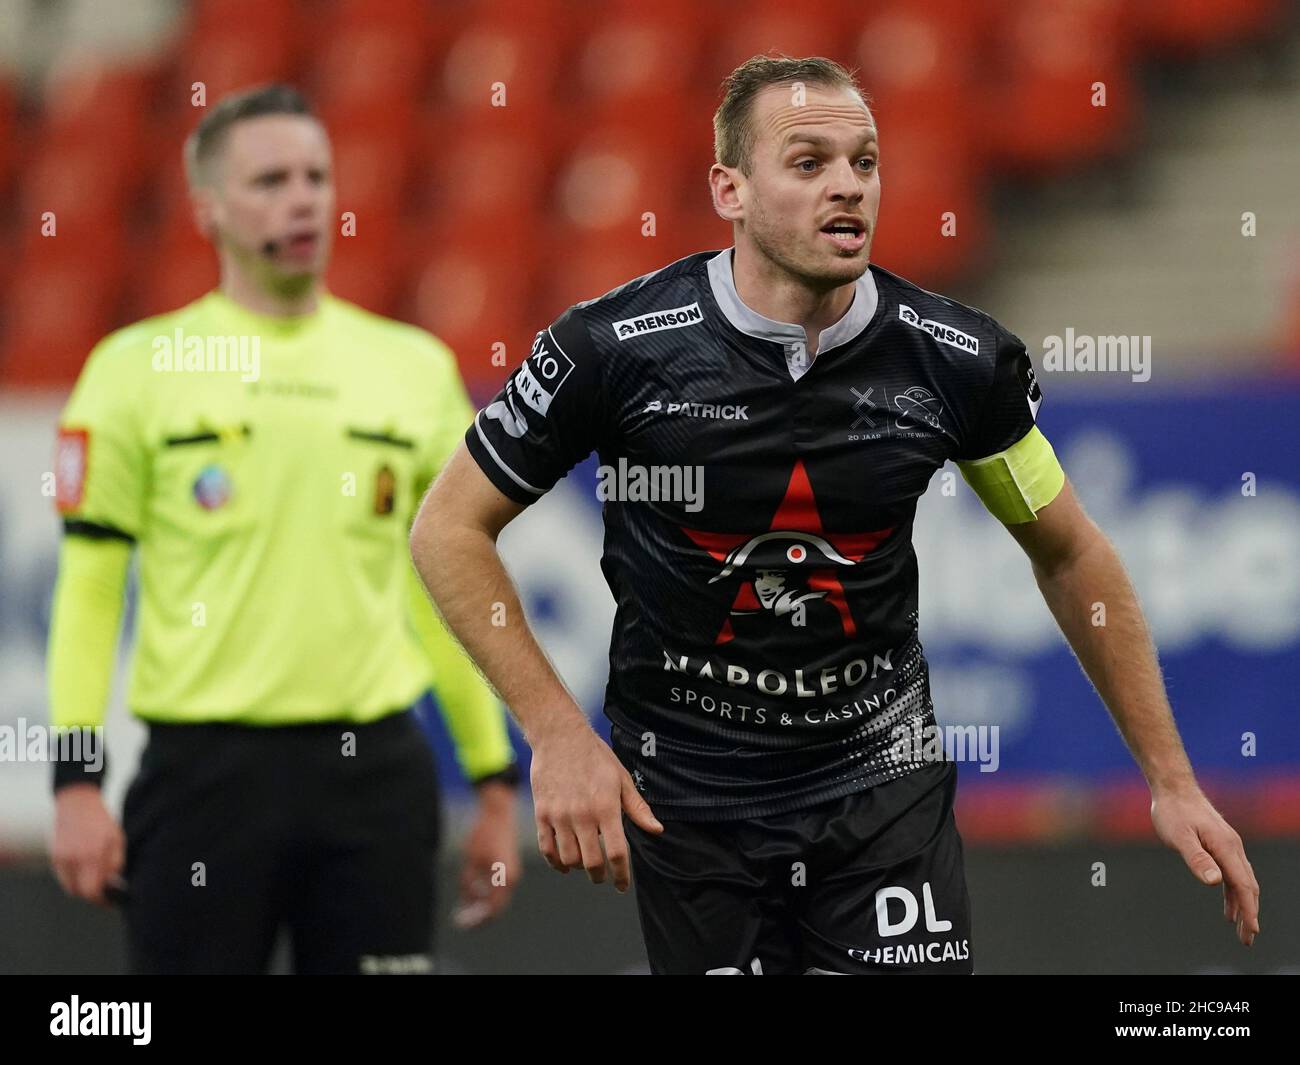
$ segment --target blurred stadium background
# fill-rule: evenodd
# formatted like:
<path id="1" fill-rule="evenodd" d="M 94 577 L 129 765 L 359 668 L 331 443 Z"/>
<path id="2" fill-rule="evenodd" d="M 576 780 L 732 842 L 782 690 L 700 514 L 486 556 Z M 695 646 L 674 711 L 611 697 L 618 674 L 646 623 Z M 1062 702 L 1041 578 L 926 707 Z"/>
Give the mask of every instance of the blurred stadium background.
<path id="1" fill-rule="evenodd" d="M 916 282 L 987 310 L 1026 340 L 1047 396 L 1040 420 L 1093 516 L 1118 543 L 1147 609 L 1185 741 L 1207 791 L 1243 836 L 1263 887 L 1262 936 L 1250 953 L 1236 944 L 1217 899 L 1154 842 L 1142 779 L 1042 605 L 1024 558 L 965 488 L 924 499 L 916 529 L 922 576 L 921 620 L 940 721 L 1000 726 L 998 771 L 964 765 L 958 819 L 967 844 L 981 972 L 1300 972 L 1300 373 L 1300 14 L 1285 0 L 779 0 L 607 0 L 0 0 L 0 726 L 46 720 L 42 661 L 59 526 L 40 479 L 50 467 L 55 417 L 92 344 L 110 329 L 194 299 L 217 282 L 214 257 L 191 225 L 179 156 L 200 82 L 208 100 L 264 80 L 290 80 L 312 95 L 334 139 L 340 211 L 355 211 L 357 235 L 337 240 L 330 288 L 364 306 L 429 327 L 454 346 L 474 399 L 486 401 L 508 373 L 491 359 L 498 344 L 513 368 L 538 329 L 565 307 L 693 251 L 728 246 L 731 233 L 708 206 L 711 119 L 723 75 L 756 51 L 826 55 L 859 69 L 881 129 L 883 204 L 872 260 Z M 612 602 L 599 573 L 601 527 L 592 466 L 579 469 L 505 533 L 504 550 L 541 636 L 575 692 L 598 721 Z M 123 961 L 114 916 L 65 900 L 44 865 L 52 812 L 45 765 L 0 763 L 0 972 L 115 972 Z M 447 929 L 440 951 L 447 971 L 637 971 L 642 965 L 632 900 L 544 870 L 523 828 L 529 870 L 508 920 L 473 937 Z M 1075 335 L 1150 337 L 1151 373 L 1052 371 L 1041 364 L 1046 341 Z M 117 700 L 109 728 L 113 800 L 119 804 L 143 736 Z M 456 825 L 466 792 L 434 718 L 430 718 Z M 56 214 L 58 239 L 41 236 L 42 214 Z M 1106 863 L 1107 887 L 1092 886 L 1095 862 Z"/>

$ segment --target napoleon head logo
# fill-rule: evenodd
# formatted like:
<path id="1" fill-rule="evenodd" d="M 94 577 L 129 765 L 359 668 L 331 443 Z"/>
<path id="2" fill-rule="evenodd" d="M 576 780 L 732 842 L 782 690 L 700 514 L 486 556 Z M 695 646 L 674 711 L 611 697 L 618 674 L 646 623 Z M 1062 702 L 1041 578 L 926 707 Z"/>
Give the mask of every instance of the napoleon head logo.
<path id="1" fill-rule="evenodd" d="M 855 636 L 856 628 L 840 576 L 886 540 L 895 527 L 856 533 L 827 533 L 823 528 L 807 473 L 801 460 L 795 464 L 786 492 L 767 530 L 756 534 L 720 532 L 682 528 L 689 538 L 721 563 L 721 569 L 707 583 L 733 582 L 737 587 L 735 598 L 714 642 L 720 645 L 735 638 L 732 621 L 762 617 L 772 624 L 802 625 L 806 609 L 822 602 L 832 608 L 842 637 Z"/>

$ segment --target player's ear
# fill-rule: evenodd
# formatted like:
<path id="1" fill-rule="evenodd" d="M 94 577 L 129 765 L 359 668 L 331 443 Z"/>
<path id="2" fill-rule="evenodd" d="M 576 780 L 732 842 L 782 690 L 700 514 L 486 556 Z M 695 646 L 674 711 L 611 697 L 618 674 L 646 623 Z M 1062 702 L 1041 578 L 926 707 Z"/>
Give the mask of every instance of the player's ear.
<path id="1" fill-rule="evenodd" d="M 740 200 L 739 189 L 745 177 L 736 169 L 715 162 L 709 172 L 709 180 L 715 212 L 724 220 L 733 222 L 743 220 L 743 207 Z"/>

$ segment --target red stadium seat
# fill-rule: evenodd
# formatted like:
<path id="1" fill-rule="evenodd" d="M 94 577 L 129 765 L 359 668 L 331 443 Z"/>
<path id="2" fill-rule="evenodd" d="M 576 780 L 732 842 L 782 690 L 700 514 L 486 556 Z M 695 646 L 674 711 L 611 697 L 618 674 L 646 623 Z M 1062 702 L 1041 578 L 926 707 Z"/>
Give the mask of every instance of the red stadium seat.
<path id="1" fill-rule="evenodd" d="M 336 102 L 353 106 L 377 103 L 396 107 L 413 106 L 423 94 L 427 71 L 427 51 L 421 37 L 405 33 L 399 28 L 379 21 L 357 26 L 349 32 L 330 35 L 313 65 L 310 78 L 313 101 L 324 110 Z"/>
<path id="2" fill-rule="evenodd" d="M 505 343 L 514 366 L 537 330 L 565 308 L 692 252 L 729 245 L 731 229 L 711 211 L 706 175 L 712 156 L 712 117 L 723 75 L 754 53 L 823 54 L 857 69 L 881 129 L 883 201 L 872 259 L 928 287 L 938 287 L 985 260 L 992 236 L 984 187 L 992 171 L 1045 178 L 1130 148 L 1142 114 L 1134 60 L 1144 50 L 1182 56 L 1258 39 L 1283 20 L 1283 0 L 997 0 L 981 5 L 962 0 L 827 0 L 793 8 L 788 0 L 759 0 L 742 7 L 686 0 L 604 0 L 597 18 L 575 18 L 571 0 L 282 0 L 193 0 L 185 14 L 181 44 L 169 65 L 110 66 L 69 55 L 44 80 L 38 121 L 22 128 L 16 87 L 0 77 L 0 192 L 11 204 L 10 254 L 0 266 L 3 372 L 9 379 L 70 381 L 90 345 L 117 322 L 172 309 L 208 291 L 217 281 L 216 254 L 192 226 L 180 145 L 204 112 L 190 103 L 190 83 L 204 82 L 208 107 L 227 92 L 278 79 L 304 85 L 333 139 L 338 212 L 356 212 L 356 236 L 334 235 L 331 290 L 381 313 L 403 312 L 451 341 L 479 389 L 499 386 L 507 368 L 490 364 L 493 342 Z M 39 235 L 44 211 L 55 212 L 58 237 Z M 1108 106 L 1092 107 L 1092 83 L 1105 82 Z M 947 212 L 956 216 L 956 237 L 939 228 Z M 493 106 L 493 86 L 504 85 L 506 107 Z"/>
<path id="3" fill-rule="evenodd" d="M 1148 0 L 1134 7 L 1133 12 L 1143 43 L 1160 51 L 1182 54 L 1202 52 L 1211 53 L 1246 40 L 1257 39 L 1282 23 L 1287 6 L 1280 0 Z"/>
<path id="4" fill-rule="evenodd" d="M 394 142 L 415 142 L 419 119 L 418 100 L 404 96 L 388 99 L 361 98 L 353 99 L 338 97 L 331 98 L 315 110 L 333 140 L 341 136 L 361 137 L 368 140 L 383 139 Z"/>
<path id="5" fill-rule="evenodd" d="M 19 148 L 18 144 L 19 132 L 17 117 L 17 93 L 15 87 L 4 76 L 0 74 L 0 197 L 7 193 L 17 159 Z"/>
<path id="6" fill-rule="evenodd" d="M 952 155 L 968 155 L 979 140 L 971 102 L 983 89 L 979 58 L 979 42 L 983 24 L 946 0 L 930 0 L 917 4 L 881 4 L 865 18 L 854 40 L 854 60 L 861 65 L 861 80 L 871 96 L 871 107 L 880 132 L 882 151 L 887 156 L 891 132 L 920 122 L 930 131 L 942 131 Z"/>
<path id="7" fill-rule="evenodd" d="M 192 226 L 191 217 L 190 194 L 183 164 L 181 147 L 188 130 L 183 134 L 176 134 L 171 139 L 175 149 L 155 161 L 144 198 L 154 222 L 162 227 L 170 227 L 177 224 L 173 219 L 182 219 Z"/>
<path id="8" fill-rule="evenodd" d="M 641 251 L 645 249 L 647 260 L 653 260 L 650 267 L 642 268 L 639 273 L 665 265 L 683 257 L 702 251 L 730 246 L 732 242 L 732 224 L 720 218 L 713 209 L 711 195 L 702 180 L 695 191 L 693 202 L 687 203 L 671 214 L 658 216 L 654 234 L 642 237 L 638 232 L 636 244 L 628 241 L 638 263 L 643 261 Z M 629 275 L 625 280 L 638 275 Z"/>
<path id="9" fill-rule="evenodd" d="M 452 42 L 435 80 L 434 89 L 449 110 L 481 115 L 503 105 L 535 114 L 551 105 L 565 68 L 566 53 L 562 42 L 549 26 L 544 34 L 528 23 L 505 22 L 499 15 L 492 19 L 474 22 L 461 30 Z"/>
<path id="10" fill-rule="evenodd" d="M 184 212 L 178 211 L 166 219 L 162 226 L 144 235 L 132 247 L 130 253 L 131 274 L 125 295 L 127 320 L 133 320 L 174 310 L 198 298 L 217 285 L 219 274 L 215 249 L 196 230 L 191 219 Z"/>
<path id="11" fill-rule="evenodd" d="M 539 38 L 543 37 L 570 45 L 590 31 L 590 24 L 572 16 L 577 13 L 571 0 L 458 0 L 457 10 L 463 15 L 462 26 L 486 24 L 519 31 Z"/>
<path id="12" fill-rule="evenodd" d="M 136 175 L 133 159 L 114 152 L 111 145 L 48 144 L 36 149 L 34 164 L 22 175 L 20 197 L 23 228 L 19 235 L 26 256 L 44 257 L 53 249 L 56 257 L 62 257 L 64 250 L 79 257 L 88 264 L 118 254 L 119 234 L 125 224 Z M 43 230 L 47 217 L 55 230 L 52 236 Z"/>
<path id="13" fill-rule="evenodd" d="M 450 226 L 432 233 L 415 275 L 416 281 L 409 306 L 409 319 L 439 335 L 457 354 L 468 385 L 478 394 L 498 389 L 508 367 L 516 366 L 530 347 L 535 331 L 548 323 L 535 321 L 528 308 L 538 261 L 534 244 L 508 243 L 498 234 Z M 505 367 L 493 363 L 493 353 L 504 350 Z"/>
<path id="14" fill-rule="evenodd" d="M 215 105 L 221 97 L 232 92 L 275 81 L 295 82 L 298 76 L 297 49 L 292 38 L 261 37 L 246 33 L 236 23 L 191 39 L 183 50 L 175 72 L 176 83 L 170 96 L 177 110 L 182 111 L 190 107 L 193 87 L 197 83 L 203 83 L 207 107 Z"/>
<path id="15" fill-rule="evenodd" d="M 396 312 L 398 296 L 404 264 L 393 245 L 365 245 L 337 239 L 327 277 L 327 284 L 330 291 L 341 298 L 357 304 L 375 313 L 391 316 Z"/>
<path id="16" fill-rule="evenodd" d="M 202 81 L 207 88 L 209 106 L 229 92 L 271 81 L 293 81 L 298 76 L 301 54 L 311 41 L 312 10 L 292 0 L 270 5 L 263 0 L 196 0 L 189 8 L 185 39 L 175 65 L 176 86 L 171 98 L 185 105 L 191 82 Z"/>
<path id="17" fill-rule="evenodd" d="M 577 143 L 557 174 L 553 209 L 561 224 L 594 234 L 608 234 L 612 239 L 629 234 L 639 238 L 643 228 L 651 224 L 648 215 L 653 215 L 654 229 L 674 216 L 682 199 L 682 165 L 676 152 L 668 144 L 656 144 L 634 130 L 608 126 L 594 129 Z M 698 184 L 703 195 L 706 173 L 702 166 Z"/>
<path id="18" fill-rule="evenodd" d="M 24 266 L 18 270 L 3 311 L 6 326 L 3 336 L 2 376 L 9 386 L 65 386 L 74 381 L 92 347 L 110 330 L 115 319 L 114 310 L 120 279 L 109 261 L 87 270 L 87 263 L 71 256 L 59 262 L 52 262 L 39 269 Z"/>
<path id="19" fill-rule="evenodd" d="M 154 71 L 149 68 L 127 68 L 87 62 L 79 56 L 75 61 L 56 64 L 47 78 L 42 98 L 42 135 L 47 143 L 60 145 L 89 144 L 108 146 L 121 156 L 134 157 L 142 150 L 147 120 L 152 110 L 155 81 Z"/>
<path id="20" fill-rule="evenodd" d="M 636 232 L 595 234 L 574 228 L 566 229 L 557 223 L 544 241 L 544 247 L 564 248 L 564 254 L 549 264 L 538 292 L 538 315 L 547 322 L 554 320 L 568 305 L 598 297 L 635 278 L 658 269 L 679 258 L 680 244 L 669 249 L 655 237 L 642 237 Z M 685 250 L 704 250 L 708 245 L 699 245 Z"/>
<path id="21" fill-rule="evenodd" d="M 143 247 L 151 245 L 173 251 L 180 249 L 200 250 L 210 248 L 210 242 L 200 231 L 188 198 L 178 196 L 159 217 L 151 230 L 142 235 Z"/>
<path id="22" fill-rule="evenodd" d="M 170 312 L 190 303 L 217 287 L 220 273 L 210 247 L 205 255 L 186 254 L 173 257 L 165 255 L 152 255 L 145 272 L 130 287 L 128 294 L 133 311 L 129 320 Z"/>
<path id="23" fill-rule="evenodd" d="M 613 103 L 632 110 L 665 97 L 680 99 L 691 94 L 698 60 L 706 38 L 700 33 L 686 33 L 656 6 L 635 9 L 605 17 L 580 44 L 575 60 L 576 77 L 574 83 L 579 99 L 597 107 Z"/>
<path id="24" fill-rule="evenodd" d="M 370 135 L 363 129 L 352 129 L 333 136 L 334 180 L 336 195 L 336 241 L 341 235 L 339 221 L 345 212 L 350 213 L 354 234 L 343 238 L 349 242 L 383 245 L 393 239 L 403 214 L 413 155 L 411 143 L 406 138 L 380 134 Z"/>
<path id="25" fill-rule="evenodd" d="M 628 154 L 629 158 L 648 168 L 643 184 L 661 183 L 665 201 L 678 206 L 694 206 L 707 191 L 707 173 L 713 161 L 712 104 L 678 94 L 669 93 L 653 97 L 643 96 L 635 107 L 628 107 L 620 101 L 606 99 L 566 112 L 561 137 L 567 148 L 557 178 L 578 163 L 578 153 L 605 146 Z"/>
<path id="26" fill-rule="evenodd" d="M 673 28 L 681 35 L 702 36 L 714 31 L 734 15 L 723 5 L 702 4 L 697 0 L 663 0 L 649 7 L 641 0 L 601 0 L 602 23 L 610 23 L 632 19 L 653 19 Z M 507 6 L 526 6 L 529 0 L 506 0 Z M 478 6 L 496 6 L 496 0 L 473 0 Z M 746 8 L 747 14 L 757 4 Z"/>
<path id="27" fill-rule="evenodd" d="M 723 77 L 741 63 L 755 55 L 823 56 L 848 65 L 852 46 L 854 19 L 861 7 L 836 0 L 817 3 L 811 10 L 806 6 L 792 5 L 784 0 L 751 5 L 729 17 L 720 15 L 707 68 L 713 72 L 712 101 L 714 108 L 721 99 L 720 86 Z"/>
<path id="28" fill-rule="evenodd" d="M 986 254 L 990 225 L 971 159 L 961 153 L 952 151 L 947 128 L 929 128 L 921 121 L 898 121 L 882 137 L 880 173 L 881 206 L 871 252 L 871 260 L 929 289 L 956 277 Z M 955 234 L 947 234 L 955 223 Z"/>
<path id="29" fill-rule="evenodd" d="M 561 139 L 536 124 L 516 124 L 513 113 L 508 109 L 457 125 L 428 123 L 422 148 L 423 159 L 415 178 L 418 199 L 426 213 L 466 224 L 509 226 L 517 231 L 537 213 L 546 196 Z"/>
<path id="30" fill-rule="evenodd" d="M 1117 153 L 1130 144 L 1139 118 L 1138 103 L 1139 92 L 1131 71 L 1132 38 L 1119 0 L 1097 0 L 1087 5 L 1062 5 L 1046 0 L 1033 0 L 1013 8 L 1004 32 L 1005 53 L 1000 64 L 1009 76 L 993 84 L 981 98 L 986 107 L 976 121 L 989 132 L 990 149 L 1007 169 L 1051 175 L 1077 163 Z M 1093 84 L 1105 85 L 1106 106 L 1093 106 Z"/>
<path id="31" fill-rule="evenodd" d="M 326 32 L 321 37 L 346 36 L 379 25 L 397 32 L 425 47 L 432 35 L 447 34 L 446 25 L 461 18 L 459 13 L 445 5 L 430 5 L 427 0 L 336 0 L 320 15 L 325 21 Z"/>
<path id="32" fill-rule="evenodd" d="M 191 41 L 222 35 L 234 30 L 243 34 L 250 40 L 269 42 L 272 48 L 290 48 L 296 39 L 302 39 L 310 20 L 317 16 L 313 7 L 289 0 L 277 3 L 268 3 L 263 0 L 194 0 L 189 6 L 188 35 Z"/>
<path id="33" fill-rule="evenodd" d="M 431 4 L 426 0 L 334 0 L 328 5 L 312 8 L 314 39 L 319 42 L 334 42 L 340 50 L 346 50 L 352 41 L 377 31 L 408 43 L 418 51 L 421 67 L 419 96 L 423 95 L 429 79 L 441 66 L 451 42 L 467 22 L 473 19 L 473 6 L 468 4 Z M 377 85 L 385 87 L 392 79 L 388 71 L 375 71 L 374 76 Z M 318 85 L 329 96 L 335 95 L 328 86 Z M 364 76 L 364 68 L 352 71 L 353 75 Z M 372 91 L 366 86 L 361 93 L 368 96 Z M 380 92 L 390 98 L 392 92 Z"/>
<path id="34" fill-rule="evenodd" d="M 696 206 L 683 212 L 672 229 L 660 228 L 661 249 L 660 254 L 664 265 L 690 254 L 703 251 L 727 248 L 733 244 L 733 228 L 731 223 L 719 217 L 713 209 L 708 191 Z"/>

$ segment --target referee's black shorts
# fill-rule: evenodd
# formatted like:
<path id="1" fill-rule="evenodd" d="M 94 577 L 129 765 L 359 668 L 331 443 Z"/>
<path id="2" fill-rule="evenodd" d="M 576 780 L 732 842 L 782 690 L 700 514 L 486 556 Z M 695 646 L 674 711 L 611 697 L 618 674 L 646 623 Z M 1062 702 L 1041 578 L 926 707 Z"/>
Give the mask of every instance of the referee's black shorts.
<path id="1" fill-rule="evenodd" d="M 659 837 L 640 829 L 625 816 L 640 922 L 653 974 L 807 974 L 972 973 L 970 905 L 964 876 L 963 849 L 953 813 L 957 765 L 944 761 L 858 793 L 795 812 L 738 821 L 700 823 L 669 820 Z"/>
<path id="2" fill-rule="evenodd" d="M 253 973 L 266 971 L 280 928 L 288 929 L 294 970 L 301 973 L 427 972 L 432 970 L 435 856 L 440 833 L 440 812 L 433 754 L 412 712 L 406 710 L 372 723 L 261 727 L 214 724 L 151 725 L 138 773 L 127 793 L 122 824 L 127 838 L 125 918 L 130 966 L 138 973 Z"/>

